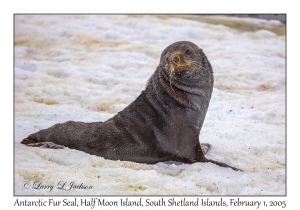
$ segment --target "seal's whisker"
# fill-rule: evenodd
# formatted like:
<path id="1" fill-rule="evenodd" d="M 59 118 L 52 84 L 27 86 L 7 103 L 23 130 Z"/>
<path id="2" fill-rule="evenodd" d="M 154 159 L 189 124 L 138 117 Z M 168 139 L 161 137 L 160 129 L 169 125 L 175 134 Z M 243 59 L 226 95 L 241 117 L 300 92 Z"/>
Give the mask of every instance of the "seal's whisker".
<path id="1" fill-rule="evenodd" d="M 208 70 L 207 66 L 204 65 L 204 64 L 197 62 L 193 63 L 196 65 L 197 65 L 202 68 L 206 70 Z"/>
<path id="2" fill-rule="evenodd" d="M 173 87 L 172 86 L 172 82 L 173 74 L 174 70 L 172 66 L 170 65 L 168 69 L 170 80 L 170 86 L 173 91 L 174 91 Z"/>
<path id="3" fill-rule="evenodd" d="M 202 66 L 206 67 L 206 65 L 200 62 L 196 61 L 188 60 L 190 61 L 186 61 L 193 64 L 198 64 Z"/>
<path id="4" fill-rule="evenodd" d="M 192 64 L 202 68 L 203 69 L 207 71 L 208 70 L 206 66 L 199 62 L 193 61 L 188 61 L 189 64 Z"/>

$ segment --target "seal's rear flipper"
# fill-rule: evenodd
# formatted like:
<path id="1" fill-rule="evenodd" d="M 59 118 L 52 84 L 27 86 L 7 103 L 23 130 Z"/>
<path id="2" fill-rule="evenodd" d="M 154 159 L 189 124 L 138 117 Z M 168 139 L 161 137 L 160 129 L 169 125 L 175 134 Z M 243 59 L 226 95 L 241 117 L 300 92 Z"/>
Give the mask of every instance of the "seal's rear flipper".
<path id="1" fill-rule="evenodd" d="M 34 143 L 28 144 L 25 146 L 38 147 L 46 148 L 55 149 L 63 149 L 64 147 L 64 146 L 56 144 L 52 142 L 37 142 L 39 143 Z"/>
<path id="2" fill-rule="evenodd" d="M 28 139 L 24 139 L 21 143 L 27 145 L 25 146 L 38 147 L 46 148 L 55 149 L 63 149 L 64 147 L 64 146 L 56 144 L 52 142 L 36 142 L 32 140 Z"/>

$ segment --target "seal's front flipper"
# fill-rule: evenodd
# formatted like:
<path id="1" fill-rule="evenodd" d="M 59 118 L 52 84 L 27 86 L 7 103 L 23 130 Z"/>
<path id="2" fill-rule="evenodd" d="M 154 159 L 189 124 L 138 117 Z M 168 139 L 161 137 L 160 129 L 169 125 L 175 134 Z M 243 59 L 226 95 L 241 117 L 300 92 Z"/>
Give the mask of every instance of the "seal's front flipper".
<path id="1" fill-rule="evenodd" d="M 52 142 L 37 142 L 39 143 L 34 143 L 26 144 L 26 146 L 37 147 L 47 148 L 54 149 L 63 149 L 64 147 L 64 146 L 56 144 Z"/>
<path id="2" fill-rule="evenodd" d="M 225 167 L 233 169 L 235 171 L 239 171 L 243 172 L 243 170 L 230 166 L 224 163 L 208 159 L 205 160 L 200 162 L 209 162 L 213 163 L 222 167 Z"/>
<path id="3" fill-rule="evenodd" d="M 204 144 L 200 144 L 202 150 L 204 154 L 206 154 L 210 148 L 211 146 L 211 145 L 207 143 L 202 143 Z"/>
<path id="4" fill-rule="evenodd" d="M 204 156 L 205 152 L 203 148 L 202 150 L 202 145 L 206 145 L 206 144 L 202 144 L 198 143 L 196 147 L 196 151 L 198 156 L 198 162 L 208 162 L 213 163 L 219 166 L 223 167 L 227 167 L 232 169 L 236 171 L 242 171 L 243 173 L 243 170 L 230 166 L 224 163 L 208 159 Z M 209 150 L 210 146 L 208 143 L 207 145 Z"/>

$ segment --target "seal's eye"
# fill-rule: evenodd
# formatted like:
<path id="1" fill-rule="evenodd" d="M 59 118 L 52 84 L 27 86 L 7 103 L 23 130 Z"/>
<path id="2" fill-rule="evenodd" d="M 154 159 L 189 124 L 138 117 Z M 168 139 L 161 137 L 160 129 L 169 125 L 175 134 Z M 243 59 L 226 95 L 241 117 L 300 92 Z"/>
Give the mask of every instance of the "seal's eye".
<path id="1" fill-rule="evenodd" d="M 167 56 L 166 61 L 167 63 L 169 60 Z"/>
<path id="2" fill-rule="evenodd" d="M 187 49 L 185 53 L 187 55 L 189 55 L 193 52 L 191 50 Z"/>

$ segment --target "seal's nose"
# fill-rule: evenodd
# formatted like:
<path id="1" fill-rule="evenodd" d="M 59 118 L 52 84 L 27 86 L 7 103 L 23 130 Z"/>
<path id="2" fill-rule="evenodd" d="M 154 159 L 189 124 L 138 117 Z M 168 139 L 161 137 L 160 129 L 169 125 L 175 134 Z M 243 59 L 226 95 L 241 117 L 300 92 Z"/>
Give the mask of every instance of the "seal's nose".
<path id="1" fill-rule="evenodd" d="M 174 64 L 179 64 L 180 62 L 180 56 L 177 54 L 176 54 L 172 56 L 171 59 Z"/>

